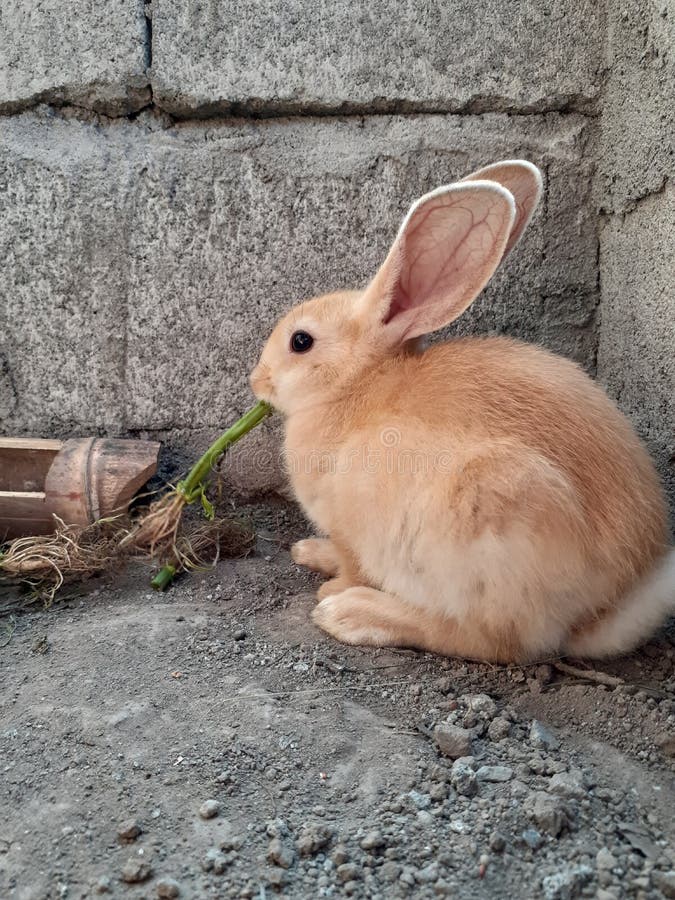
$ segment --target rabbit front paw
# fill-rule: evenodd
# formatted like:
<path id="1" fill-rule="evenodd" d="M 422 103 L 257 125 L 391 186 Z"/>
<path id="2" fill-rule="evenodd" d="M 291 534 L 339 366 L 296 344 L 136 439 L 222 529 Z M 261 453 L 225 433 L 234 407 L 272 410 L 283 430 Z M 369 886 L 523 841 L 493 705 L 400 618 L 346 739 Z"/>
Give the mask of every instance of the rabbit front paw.
<path id="1" fill-rule="evenodd" d="M 291 557 L 297 564 L 329 576 L 333 576 L 337 574 L 339 567 L 338 555 L 335 547 L 330 539 L 320 538 L 311 538 L 297 541 L 291 548 Z"/>
<path id="2" fill-rule="evenodd" d="M 358 586 L 345 589 L 338 593 L 333 593 L 326 596 L 318 603 L 312 614 L 312 618 L 319 627 L 343 643 L 359 645 L 382 646 L 395 646 L 398 642 L 398 636 L 392 628 L 387 616 L 381 609 L 382 604 L 387 602 L 387 595 L 371 588 Z M 322 588 L 328 587 L 333 582 L 327 582 Z"/>

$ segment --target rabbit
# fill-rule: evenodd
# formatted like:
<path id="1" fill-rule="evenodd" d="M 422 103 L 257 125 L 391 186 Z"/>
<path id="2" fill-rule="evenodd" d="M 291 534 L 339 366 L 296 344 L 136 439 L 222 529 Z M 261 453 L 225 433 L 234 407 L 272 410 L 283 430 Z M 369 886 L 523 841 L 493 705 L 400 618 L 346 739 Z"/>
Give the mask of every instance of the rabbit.
<path id="1" fill-rule="evenodd" d="M 422 338 L 455 320 L 471 304 L 525 230 L 543 191 L 540 171 L 528 161 L 507 159 L 425 195 L 411 207 L 382 266 L 365 290 L 336 292 L 300 303 L 276 324 L 249 379 L 254 393 L 285 416 L 284 455 L 294 495 L 321 536 L 299 541 L 291 548 L 294 561 L 325 575 L 312 618 L 325 631 L 346 644 L 410 647 L 450 656 L 505 663 L 521 663 L 559 655 L 602 657 L 629 651 L 659 627 L 675 605 L 675 552 L 669 547 L 665 501 L 655 469 L 629 422 L 601 389 L 575 364 L 546 350 L 503 336 L 459 337 L 423 348 Z"/>

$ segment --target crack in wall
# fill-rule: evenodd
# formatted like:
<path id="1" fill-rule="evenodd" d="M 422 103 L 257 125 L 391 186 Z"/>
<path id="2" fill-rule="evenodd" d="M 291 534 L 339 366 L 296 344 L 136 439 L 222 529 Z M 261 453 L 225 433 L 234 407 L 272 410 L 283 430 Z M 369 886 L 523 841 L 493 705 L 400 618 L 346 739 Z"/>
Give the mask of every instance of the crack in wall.
<path id="1" fill-rule="evenodd" d="M 377 98 L 365 103 L 352 103 L 348 101 L 337 103 L 285 101 L 252 97 L 241 101 L 222 100 L 207 104 L 191 104 L 187 101 L 157 99 L 152 78 L 152 26 L 151 3 L 146 3 L 145 57 L 147 82 L 142 89 L 129 85 L 129 91 L 149 91 L 149 102 L 142 102 L 118 113 L 94 102 L 90 104 L 64 96 L 62 88 L 43 92 L 22 102 L 0 107 L 0 117 L 21 114 L 44 106 L 52 110 L 73 110 L 114 120 L 127 119 L 133 122 L 141 112 L 150 111 L 169 117 L 172 121 L 181 122 L 241 119 L 263 120 L 295 117 L 304 118 L 338 118 L 348 117 L 438 115 L 475 116 L 490 114 L 503 114 L 512 117 L 540 116 L 552 113 L 578 115 L 592 119 L 600 115 L 597 99 L 578 95 L 565 95 L 542 98 L 534 103 L 521 105 L 509 98 L 499 95 L 477 95 L 464 102 L 451 99 L 444 103 L 408 100 L 404 98 Z M 89 92 L 95 92 L 96 84 L 88 86 Z"/>

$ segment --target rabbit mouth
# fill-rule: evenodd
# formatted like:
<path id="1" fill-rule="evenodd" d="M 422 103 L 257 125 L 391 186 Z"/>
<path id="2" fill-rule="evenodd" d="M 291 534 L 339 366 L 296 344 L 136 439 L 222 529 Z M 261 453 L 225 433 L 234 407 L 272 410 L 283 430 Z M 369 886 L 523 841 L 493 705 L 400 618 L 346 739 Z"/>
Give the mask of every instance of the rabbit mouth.
<path id="1" fill-rule="evenodd" d="M 258 399 L 271 402 L 273 397 L 274 391 L 272 381 L 267 367 L 259 363 L 250 374 L 249 381 L 253 392 Z"/>

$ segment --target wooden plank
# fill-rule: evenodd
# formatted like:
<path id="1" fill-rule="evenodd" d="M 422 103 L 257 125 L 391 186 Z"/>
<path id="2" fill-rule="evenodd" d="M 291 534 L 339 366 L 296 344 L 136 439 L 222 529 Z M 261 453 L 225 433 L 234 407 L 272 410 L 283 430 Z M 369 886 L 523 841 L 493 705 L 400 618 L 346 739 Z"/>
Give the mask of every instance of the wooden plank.
<path id="1" fill-rule="evenodd" d="M 20 438 L 0 438 L 0 491 L 22 491 L 29 492 L 43 489 L 47 473 L 55 458 L 63 446 L 63 442 L 51 440 L 32 440 Z"/>
<path id="2" fill-rule="evenodd" d="M 0 437 L 0 451 L 5 448 L 9 449 L 58 451 L 62 448 L 64 442 L 60 440 L 46 439 L 20 438 Z"/>

